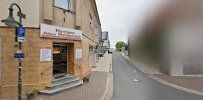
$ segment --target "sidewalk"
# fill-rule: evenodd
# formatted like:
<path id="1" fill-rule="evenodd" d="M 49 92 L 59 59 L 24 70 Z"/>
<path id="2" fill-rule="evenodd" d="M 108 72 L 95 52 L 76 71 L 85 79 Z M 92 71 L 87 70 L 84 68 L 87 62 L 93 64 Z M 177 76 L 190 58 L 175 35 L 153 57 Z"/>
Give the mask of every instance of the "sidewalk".
<path id="1" fill-rule="evenodd" d="M 112 96 L 113 91 L 112 88 L 113 88 L 111 85 L 113 81 L 112 77 L 110 76 L 109 71 L 111 66 L 110 66 L 112 62 L 112 55 L 106 54 L 98 61 L 100 62 L 96 64 L 96 68 L 93 68 L 91 76 L 89 82 L 82 85 L 81 86 L 66 90 L 56 94 L 52 95 L 40 95 L 34 98 L 33 100 L 110 100 Z"/>
<path id="2" fill-rule="evenodd" d="M 169 76 L 161 73 L 159 70 L 152 67 L 150 67 L 140 62 L 133 61 L 123 53 L 121 53 L 123 57 L 130 61 L 131 62 L 138 67 L 139 71 L 140 70 L 146 74 L 148 74 L 149 77 L 161 83 L 177 89 L 191 93 L 203 96 L 203 87 L 202 85 L 203 81 L 203 77 L 199 76 Z"/>
<path id="3" fill-rule="evenodd" d="M 107 74 L 106 85 L 105 89 L 106 89 L 102 97 L 99 99 L 97 100 L 111 100 L 111 99 L 113 95 L 113 80 L 112 65 L 112 54 L 106 54 L 108 53 L 104 54 L 104 57 L 101 57 L 99 61 L 100 62 L 96 64 L 97 67 L 93 69 L 92 68 L 92 72 L 103 72 Z"/>

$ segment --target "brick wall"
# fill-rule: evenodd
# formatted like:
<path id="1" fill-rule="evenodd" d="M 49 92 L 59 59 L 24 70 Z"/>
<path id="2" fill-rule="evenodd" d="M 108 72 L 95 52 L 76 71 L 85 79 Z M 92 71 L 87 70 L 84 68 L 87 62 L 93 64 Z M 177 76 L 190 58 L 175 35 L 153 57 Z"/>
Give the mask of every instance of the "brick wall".
<path id="1" fill-rule="evenodd" d="M 41 39 L 39 37 L 39 29 L 26 29 L 26 43 L 23 43 L 23 53 L 25 54 L 25 58 L 23 60 L 22 78 L 23 80 L 23 93 L 24 93 L 34 88 L 38 88 L 41 89 L 43 84 L 50 84 L 50 81 L 47 81 L 51 79 L 50 74 L 47 74 L 48 72 L 43 75 L 46 76 L 43 83 L 41 80 L 43 80 L 40 78 L 44 76 L 38 73 L 44 68 L 44 65 L 51 65 L 51 62 L 47 62 L 43 64 L 39 63 L 40 47 L 46 44 L 47 47 L 48 43 L 45 42 L 51 42 L 49 41 L 43 41 L 43 43 L 41 43 Z M 0 36 L 2 39 L 2 47 L 1 45 L 2 51 L 2 77 L 2 91 L 1 95 L 4 96 L 16 96 L 17 94 L 18 71 L 18 59 L 14 59 L 14 53 L 16 52 L 18 45 L 14 40 L 14 29 L 8 28 L 0 28 Z M 38 44 L 40 43 L 41 45 Z"/>

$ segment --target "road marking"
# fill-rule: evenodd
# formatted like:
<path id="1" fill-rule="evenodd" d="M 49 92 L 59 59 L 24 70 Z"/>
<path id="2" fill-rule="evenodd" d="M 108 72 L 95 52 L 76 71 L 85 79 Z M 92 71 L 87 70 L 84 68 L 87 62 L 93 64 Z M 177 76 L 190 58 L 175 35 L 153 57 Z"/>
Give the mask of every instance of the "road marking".
<path id="1" fill-rule="evenodd" d="M 133 82 L 140 82 L 142 80 L 134 79 L 133 78 Z"/>

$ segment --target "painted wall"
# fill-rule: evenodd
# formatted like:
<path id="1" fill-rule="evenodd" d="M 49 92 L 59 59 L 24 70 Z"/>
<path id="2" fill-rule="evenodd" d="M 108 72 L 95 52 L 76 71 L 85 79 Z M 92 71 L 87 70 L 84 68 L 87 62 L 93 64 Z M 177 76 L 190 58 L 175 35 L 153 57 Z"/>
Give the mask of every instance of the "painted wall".
<path id="1" fill-rule="evenodd" d="M 39 27 L 40 20 L 39 16 L 40 6 L 40 1 L 42 0 L 1 0 L 0 7 L 1 7 L 0 12 L 0 20 L 5 19 L 8 17 L 9 10 L 8 9 L 10 5 L 10 4 L 15 3 L 17 3 L 21 8 L 23 13 L 26 14 L 26 18 L 27 19 L 23 20 L 23 25 L 27 27 Z M 18 8 L 16 7 L 14 7 L 14 12 L 15 18 L 18 22 L 19 18 L 17 16 L 17 14 Z M 0 26 L 4 26 L 5 25 L 1 22 L 0 21 Z"/>
<path id="2" fill-rule="evenodd" d="M 202 56 L 203 44 L 202 46 L 203 39 L 202 41 L 203 36 L 202 34 L 203 30 L 201 27 L 203 24 L 201 23 L 203 19 L 202 20 L 198 19 L 198 20 L 187 21 L 174 24 L 173 27 L 174 28 L 171 28 L 169 33 L 170 35 L 170 45 L 171 61 L 171 73 L 173 76 L 180 75 L 202 75 L 203 73 L 203 63 L 202 65 L 203 55 Z"/>

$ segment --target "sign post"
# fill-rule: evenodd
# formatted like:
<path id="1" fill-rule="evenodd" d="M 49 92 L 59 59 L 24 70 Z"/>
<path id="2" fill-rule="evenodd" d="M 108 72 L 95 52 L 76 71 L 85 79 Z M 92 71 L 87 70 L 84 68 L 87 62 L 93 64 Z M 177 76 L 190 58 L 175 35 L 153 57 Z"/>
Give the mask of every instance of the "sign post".
<path id="1" fill-rule="evenodd" d="M 18 76 L 19 80 L 18 78 L 18 96 L 19 100 L 22 100 L 22 60 L 24 57 L 25 56 L 22 51 L 22 42 L 25 42 L 25 33 L 26 35 L 25 28 L 21 25 L 18 27 L 16 27 L 16 36 L 15 41 L 19 43 L 18 49 L 16 53 L 14 54 L 14 58 L 15 58 L 19 59 L 19 63 L 18 67 L 19 71 Z"/>
<path id="2" fill-rule="evenodd" d="M 15 41 L 19 43 L 18 50 L 16 51 L 20 51 L 15 54 L 14 53 L 14 57 L 19 59 L 19 68 L 18 66 L 19 70 L 19 74 L 18 78 L 19 76 L 18 83 L 18 90 L 19 100 L 22 100 L 22 58 L 24 58 L 24 54 L 22 52 L 22 42 L 25 42 L 25 36 L 26 32 L 25 34 L 25 29 L 21 24 L 21 26 L 17 28 L 17 34 L 16 38 L 17 36 L 17 41 Z"/>
<path id="3" fill-rule="evenodd" d="M 18 58 L 19 60 L 18 71 L 19 69 L 18 78 L 18 100 L 22 100 L 22 60 L 20 59 L 24 58 L 24 54 L 20 51 L 22 51 L 22 42 L 25 42 L 25 29 L 22 24 L 22 18 L 25 19 L 26 17 L 26 15 L 22 13 L 21 7 L 17 4 L 16 3 L 12 3 L 9 8 L 9 15 L 6 19 L 2 20 L 1 20 L 6 26 L 11 27 L 16 27 L 16 34 L 15 41 L 19 43 L 19 44 L 18 48 L 17 53 L 14 54 L 14 58 Z M 14 19 L 13 12 L 14 8 L 13 10 L 13 6 L 16 6 L 18 9 L 18 11 L 17 15 L 19 18 L 19 22 Z"/>

